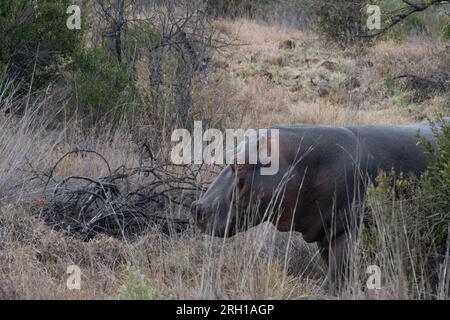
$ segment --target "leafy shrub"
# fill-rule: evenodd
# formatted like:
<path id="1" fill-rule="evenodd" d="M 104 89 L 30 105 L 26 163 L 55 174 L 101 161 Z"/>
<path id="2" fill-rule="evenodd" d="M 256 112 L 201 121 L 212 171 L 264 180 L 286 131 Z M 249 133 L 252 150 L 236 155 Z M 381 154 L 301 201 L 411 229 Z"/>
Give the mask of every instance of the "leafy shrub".
<path id="1" fill-rule="evenodd" d="M 428 161 L 427 170 L 422 177 L 422 182 L 420 190 L 420 196 L 417 201 L 420 210 L 426 216 L 427 226 L 431 228 L 430 232 L 431 238 L 428 240 L 437 246 L 439 253 L 444 254 L 448 234 L 447 234 L 450 223 L 450 124 L 442 124 L 441 132 L 437 128 L 437 124 L 434 128 L 437 140 L 437 146 L 435 150 L 429 142 L 424 141 L 423 144 L 428 155 Z"/>
<path id="2" fill-rule="evenodd" d="M 274 5 L 277 1 L 269 0 L 206 0 L 206 9 L 209 14 L 216 17 L 241 17 L 239 16 L 253 17 L 260 11 L 264 8 L 268 9 L 267 8 L 270 4 Z"/>
<path id="3" fill-rule="evenodd" d="M 386 30 L 381 37 L 383 39 L 394 39 L 400 41 L 404 40 L 408 35 L 421 34 L 431 36 L 439 33 L 445 38 L 449 31 L 449 23 L 448 16 L 442 14 L 441 5 L 432 5 L 425 10 L 420 12 L 416 12 L 404 18 L 401 16 L 407 11 L 408 5 L 404 2 L 400 0 L 375 0 L 371 1 L 363 0 L 354 0 L 348 1 L 344 0 L 328 1 L 319 0 L 313 5 L 315 12 L 319 19 L 318 26 L 319 31 L 329 39 L 345 47 L 352 44 L 371 43 L 373 39 L 369 36 L 379 30 L 369 31 L 366 25 L 368 16 L 366 11 L 367 5 L 371 4 L 380 6 L 382 23 L 381 28 L 385 28 L 398 18 L 401 22 Z M 427 5 L 427 1 L 422 1 L 422 4 Z"/>
<path id="4" fill-rule="evenodd" d="M 439 25 L 441 26 L 440 30 L 441 29 L 443 40 L 447 40 L 446 41 L 450 40 L 450 16 L 444 17 L 446 16 L 441 16 L 439 19 Z"/>
<path id="5" fill-rule="evenodd" d="M 76 54 L 74 61 L 71 66 L 73 73 L 73 94 L 70 105 L 81 113 L 89 116 L 91 126 L 103 118 L 110 120 L 117 121 L 121 120 L 124 116 L 131 116 L 139 106 L 139 93 L 137 89 L 131 72 L 127 72 L 125 67 L 116 63 L 109 61 L 104 47 L 93 47 L 82 50 Z"/>
<path id="6" fill-rule="evenodd" d="M 440 8 L 445 8 L 446 4 L 442 3 L 443 4 L 436 4 L 429 7 L 424 11 L 420 12 L 416 12 L 403 19 L 402 21 L 385 32 L 382 36 L 383 39 L 391 39 L 399 41 L 403 41 L 408 35 L 412 35 L 421 34 L 429 36 L 434 36 L 438 35 L 446 39 L 446 35 L 449 31 L 449 16 Z M 382 15 L 384 15 L 383 20 L 388 20 L 391 15 L 400 13 L 407 5 L 403 0 L 375 0 L 371 3 L 380 6 Z M 427 5 L 428 1 L 423 0 L 415 2 L 418 4 L 423 4 Z"/>
<path id="7" fill-rule="evenodd" d="M 365 43 L 370 39 L 367 38 L 366 17 L 364 13 L 364 9 L 369 2 L 366 0 L 354 0 L 350 1 L 346 0 L 336 0 L 334 1 L 317 1 L 314 6 L 314 10 L 319 19 L 318 24 L 319 31 L 328 39 L 337 43 L 343 46 L 345 46 L 364 41 Z"/>
<path id="8" fill-rule="evenodd" d="M 118 289 L 118 300 L 166 300 L 171 298 L 169 293 L 155 288 L 149 285 L 142 274 L 132 268 L 128 268 L 127 277 L 124 284 Z"/>
<path id="9" fill-rule="evenodd" d="M 425 298 L 446 297 L 441 288 L 449 281 L 448 274 L 441 271 L 449 267 L 444 265 L 448 258 L 448 247 L 449 243 L 448 232 L 450 225 L 450 124 L 440 123 L 441 129 L 436 125 L 434 129 L 437 140 L 435 148 L 427 141 L 421 140 L 428 157 L 427 169 L 419 179 L 402 176 L 396 177 L 394 172 L 380 173 L 376 180 L 376 186 L 369 188 L 368 196 L 369 216 L 365 219 L 369 222 L 363 226 L 360 233 L 360 248 L 362 253 L 369 257 L 369 261 L 378 265 L 392 273 L 389 278 L 402 278 L 411 294 L 416 298 Z"/>
<path id="10" fill-rule="evenodd" d="M 76 30 L 69 30 L 66 26 L 66 20 L 68 16 L 66 12 L 68 6 L 72 4 L 70 0 L 39 0 L 33 1 L 23 0 L 0 1 L 0 26 L 1 30 L 0 65 L 7 66 L 8 77 L 22 84 L 21 93 L 27 93 L 33 76 L 33 89 L 38 89 L 44 87 L 50 82 L 55 80 L 59 74 L 59 66 L 75 52 L 81 42 L 81 32 Z"/>

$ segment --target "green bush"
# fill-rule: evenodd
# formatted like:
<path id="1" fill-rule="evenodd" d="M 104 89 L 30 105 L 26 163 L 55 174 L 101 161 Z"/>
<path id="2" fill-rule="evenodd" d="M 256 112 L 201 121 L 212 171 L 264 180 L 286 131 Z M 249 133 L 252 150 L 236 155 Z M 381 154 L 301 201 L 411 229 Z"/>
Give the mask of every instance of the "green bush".
<path id="1" fill-rule="evenodd" d="M 360 231 L 360 248 L 362 253 L 370 258 L 368 260 L 386 269 L 390 268 L 391 278 L 402 277 L 414 298 L 429 298 L 442 297 L 443 293 L 438 291 L 449 279 L 447 274 L 442 273 L 448 248 L 450 220 L 450 125 L 438 122 L 434 127 L 437 142 L 435 147 L 426 140 L 422 138 L 422 145 L 428 156 L 427 170 L 421 175 L 420 180 L 416 177 L 396 176 L 394 172 L 380 173 L 376 180 L 376 186 L 369 188 L 368 197 L 368 206 L 371 212 L 366 218 L 367 222 Z M 391 261 L 396 261 L 394 266 Z"/>
<path id="2" fill-rule="evenodd" d="M 7 65 L 8 78 L 15 79 L 17 84 L 22 84 L 18 91 L 24 93 L 28 90 L 33 76 L 33 89 L 38 89 L 46 86 L 49 82 L 53 81 L 60 75 L 59 68 L 78 48 L 81 42 L 81 32 L 76 30 L 69 30 L 66 25 L 67 15 L 65 10 L 72 4 L 70 0 L 38 0 L 34 1 L 24 0 L 9 0 L 0 2 L 0 26 L 1 32 L 0 65 Z"/>
<path id="3" fill-rule="evenodd" d="M 171 298 L 170 293 L 160 290 L 149 285 L 142 274 L 132 268 L 129 268 L 125 282 L 118 290 L 118 300 L 166 300 Z"/>
<path id="4" fill-rule="evenodd" d="M 390 29 L 381 37 L 384 39 L 391 39 L 399 41 L 403 41 L 408 35 L 421 34 L 432 36 L 439 33 L 445 38 L 448 31 L 448 26 L 449 20 L 448 16 L 442 15 L 440 13 L 440 6 L 436 5 L 429 8 L 423 12 L 416 12 L 407 17 L 401 22 Z M 375 0 L 373 4 L 379 5 L 382 13 L 387 17 L 392 13 L 399 12 L 401 9 L 406 7 L 405 1 L 397 0 Z M 422 0 L 423 4 L 427 1 Z"/>
<path id="5" fill-rule="evenodd" d="M 381 28 L 385 28 L 389 23 L 391 17 L 397 17 L 406 11 L 407 5 L 402 0 L 375 0 L 371 1 L 365 0 L 342 0 L 328 1 L 320 0 L 314 2 L 313 6 L 315 13 L 318 17 L 318 31 L 323 34 L 326 38 L 339 44 L 344 47 L 352 44 L 371 43 L 372 39 L 370 35 L 379 30 L 371 31 L 367 29 L 366 23 L 368 17 L 366 11 L 367 5 L 371 4 L 380 6 L 382 24 Z M 404 40 L 408 35 L 423 34 L 430 36 L 440 33 L 445 39 L 450 32 L 448 16 L 442 15 L 442 10 L 440 5 L 433 5 L 421 12 L 416 12 L 408 16 L 382 34 L 381 39 L 392 39 L 400 41 Z M 426 4 L 425 0 L 421 1 Z"/>
<path id="6" fill-rule="evenodd" d="M 206 7 L 207 13 L 213 16 L 218 17 L 238 17 L 242 16 L 249 17 L 253 17 L 263 9 L 270 10 L 270 4 L 275 5 L 277 1 L 271 0 L 206 0 Z"/>
<path id="7" fill-rule="evenodd" d="M 319 20 L 318 25 L 319 32 L 323 34 L 327 39 L 335 42 L 343 46 L 351 45 L 356 43 L 367 42 L 370 40 L 367 36 L 366 18 L 367 17 L 364 11 L 368 2 L 367 0 L 354 0 L 350 1 L 346 0 L 324 1 L 316 1 L 314 5 L 314 10 Z"/>
<path id="8" fill-rule="evenodd" d="M 450 225 L 450 124 L 441 124 L 442 128 L 439 132 L 436 125 L 434 130 L 437 138 L 437 147 L 434 149 L 430 143 L 424 141 L 423 143 L 428 156 L 428 160 L 427 171 L 423 174 L 419 197 L 417 203 L 427 222 L 427 227 L 431 228 L 429 233 L 432 237 L 427 240 L 437 246 L 439 253 L 444 254 L 446 246 L 448 228 Z"/>
<path id="9" fill-rule="evenodd" d="M 73 72 L 73 94 L 70 102 L 70 106 L 77 109 L 80 113 L 89 117 L 89 124 L 93 125 L 102 119 L 118 121 L 125 117 L 130 116 L 140 107 L 139 100 L 139 93 L 131 72 L 127 72 L 126 67 L 109 61 L 106 51 L 103 47 L 94 47 L 81 50 L 75 56 L 74 61 L 71 65 Z"/>
<path id="10" fill-rule="evenodd" d="M 439 24 L 443 39 L 443 40 L 447 41 L 450 40 L 450 18 L 448 15 L 447 17 L 441 16 L 439 19 Z"/>

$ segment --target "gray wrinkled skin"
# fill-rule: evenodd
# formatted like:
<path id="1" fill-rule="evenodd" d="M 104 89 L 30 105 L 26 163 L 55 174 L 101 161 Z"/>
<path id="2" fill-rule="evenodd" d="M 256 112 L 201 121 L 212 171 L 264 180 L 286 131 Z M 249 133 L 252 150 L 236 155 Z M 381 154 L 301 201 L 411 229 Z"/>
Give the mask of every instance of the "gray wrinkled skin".
<path id="1" fill-rule="evenodd" d="M 259 174 L 258 165 L 248 165 L 245 170 L 234 172 L 232 166 L 225 167 L 206 192 L 192 207 L 194 218 L 199 228 L 207 234 L 222 237 L 228 237 L 258 224 L 265 220 L 272 221 L 280 231 L 300 231 L 307 242 L 317 242 L 323 250 L 323 256 L 335 273 L 341 266 L 345 257 L 346 237 L 351 218 L 349 214 L 352 205 L 363 200 L 368 182 L 374 180 L 380 169 L 386 171 L 394 170 L 397 175 L 401 172 L 418 176 L 426 169 L 426 157 L 419 142 L 418 133 L 434 144 L 434 136 L 429 125 L 425 123 L 401 126 L 389 125 L 340 127 L 322 126 L 282 126 L 273 128 L 279 129 L 280 141 L 280 169 L 277 175 L 263 176 Z M 269 210 L 272 214 L 268 215 L 266 210 L 271 203 L 275 205 L 276 210 Z"/>

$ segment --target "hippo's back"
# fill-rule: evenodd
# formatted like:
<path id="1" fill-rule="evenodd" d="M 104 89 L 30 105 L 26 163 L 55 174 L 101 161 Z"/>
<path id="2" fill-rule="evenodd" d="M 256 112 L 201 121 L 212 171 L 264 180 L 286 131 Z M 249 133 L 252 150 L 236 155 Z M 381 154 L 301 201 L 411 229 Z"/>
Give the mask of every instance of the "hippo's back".
<path id="1" fill-rule="evenodd" d="M 425 170 L 426 166 L 426 157 L 423 147 L 420 142 L 423 137 L 434 145 L 435 138 L 429 124 L 423 123 L 409 125 L 373 125 L 348 127 L 355 135 L 363 151 L 363 155 L 367 160 L 366 164 L 369 172 L 372 176 L 376 175 L 379 169 L 387 171 L 393 169 L 397 172 L 401 172 L 419 174 Z"/>

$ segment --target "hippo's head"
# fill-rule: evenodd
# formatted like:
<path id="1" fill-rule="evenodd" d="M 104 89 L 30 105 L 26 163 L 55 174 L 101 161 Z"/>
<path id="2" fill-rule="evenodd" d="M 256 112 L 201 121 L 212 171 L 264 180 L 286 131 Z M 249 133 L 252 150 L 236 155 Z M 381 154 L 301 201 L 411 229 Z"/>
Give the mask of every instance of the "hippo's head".
<path id="1" fill-rule="evenodd" d="M 268 167 L 259 162 L 255 164 L 232 164 L 225 167 L 200 199 L 192 204 L 192 214 L 197 225 L 204 233 L 220 237 L 229 237 L 239 232 L 244 231 L 264 221 L 273 221 L 277 219 L 276 214 L 279 210 L 279 200 L 283 195 L 282 181 L 285 174 L 281 169 L 273 174 L 262 174 L 261 168 Z M 267 147 L 273 152 L 274 139 L 263 137 Z M 261 136 L 258 141 L 258 149 L 261 149 Z M 278 139 L 276 148 L 279 148 Z M 277 161 L 282 161 L 278 157 Z"/>

